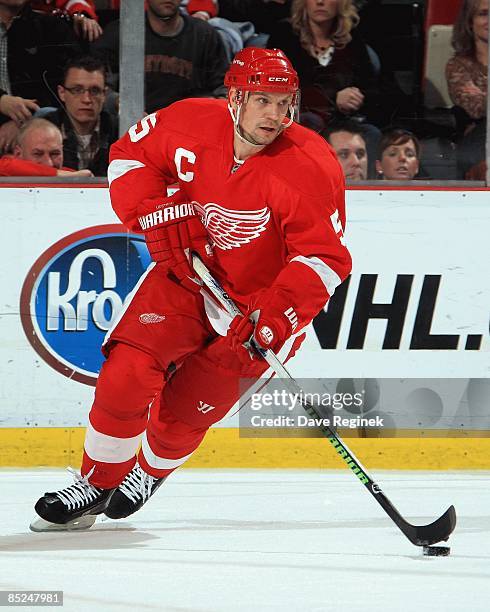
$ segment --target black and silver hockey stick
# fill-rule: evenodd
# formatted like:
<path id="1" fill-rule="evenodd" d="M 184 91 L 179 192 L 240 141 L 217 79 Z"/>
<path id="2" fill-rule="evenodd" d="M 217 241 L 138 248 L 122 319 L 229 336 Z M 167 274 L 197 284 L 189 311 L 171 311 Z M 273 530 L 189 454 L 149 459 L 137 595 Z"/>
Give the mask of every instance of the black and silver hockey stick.
<path id="1" fill-rule="evenodd" d="M 405 520 L 383 492 L 379 486 L 370 476 L 361 463 L 333 429 L 326 425 L 321 425 L 320 429 L 339 455 L 360 481 L 364 485 L 393 521 L 410 541 L 416 546 L 428 546 L 448 539 L 456 525 L 456 514 L 454 506 L 450 506 L 442 516 L 432 523 L 425 525 L 413 525 Z M 254 349 L 262 356 L 280 379 L 284 380 L 288 389 L 302 398 L 302 405 L 308 415 L 320 422 L 324 421 L 323 417 L 317 411 L 314 405 L 304 400 L 304 394 L 298 384 L 273 352 L 254 345 Z M 197 274 L 210 291 L 232 316 L 243 315 L 236 305 L 220 284 L 212 275 L 197 255 L 193 253 L 193 267 Z"/>

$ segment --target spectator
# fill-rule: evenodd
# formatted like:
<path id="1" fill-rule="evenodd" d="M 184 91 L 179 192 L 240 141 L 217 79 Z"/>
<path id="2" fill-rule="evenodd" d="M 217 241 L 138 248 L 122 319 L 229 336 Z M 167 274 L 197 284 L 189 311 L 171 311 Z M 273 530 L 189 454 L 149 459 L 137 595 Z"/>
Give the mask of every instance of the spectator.
<path id="1" fill-rule="evenodd" d="M 379 154 L 376 163 L 376 168 L 379 178 L 390 180 L 411 180 L 415 178 L 419 172 L 420 160 L 420 144 L 418 139 L 413 133 L 403 129 L 395 128 L 384 132 L 379 144 Z"/>
<path id="2" fill-rule="evenodd" d="M 291 0 L 188 0 L 187 5 L 187 9 L 189 13 L 196 17 L 206 20 L 217 15 L 221 18 L 234 22 L 252 22 L 257 32 L 269 33 L 272 27 L 280 20 L 289 16 L 290 10 Z M 107 8 L 119 10 L 120 6 L 120 0 L 106 0 L 106 4 Z M 186 4 L 185 0 L 182 0 L 182 5 Z"/>
<path id="3" fill-rule="evenodd" d="M 70 167 L 78 169 L 90 169 L 95 176 L 105 176 L 107 172 L 110 146 L 118 137 L 117 119 L 103 109 L 106 91 L 105 74 L 105 66 L 101 59 L 90 56 L 83 56 L 69 61 L 64 72 L 63 84 L 58 86 L 58 94 L 65 107 L 45 115 L 45 118 L 60 127 L 63 137 L 63 147 L 65 163 Z"/>
<path id="4" fill-rule="evenodd" d="M 300 77 L 302 114 L 309 113 L 305 118 L 313 129 L 317 125 L 324 127 L 330 120 L 355 116 L 371 119 L 378 107 L 378 82 L 377 75 L 366 46 L 352 31 L 359 22 L 358 14 L 352 0 L 293 0 L 290 19 L 279 22 L 268 40 L 268 48 L 281 48 L 291 60 Z"/>
<path id="5" fill-rule="evenodd" d="M 331 145 L 335 151 L 338 159 L 343 169 L 345 179 L 352 181 L 366 180 L 368 175 L 368 156 L 364 137 L 364 133 L 361 127 L 357 122 L 346 120 L 347 121 L 331 123 L 322 134 Z"/>
<path id="6" fill-rule="evenodd" d="M 98 38 L 102 33 L 102 29 L 97 21 L 98 19 L 93 0 L 32 0 L 32 8 L 36 10 L 45 12 L 62 17 L 67 17 L 71 19 L 75 32 L 79 38 L 92 42 Z"/>
<path id="7" fill-rule="evenodd" d="M 63 155 L 62 136 L 60 130 L 50 122 L 41 118 L 33 118 L 24 124 L 18 132 L 16 145 L 14 147 L 13 155 L 7 155 L 0 158 L 0 176 L 53 176 L 88 177 L 93 174 L 88 170 L 74 171 L 68 168 L 63 167 Z"/>
<path id="8" fill-rule="evenodd" d="M 0 154 L 11 151 L 20 125 L 27 120 L 41 107 L 56 105 L 56 100 L 52 93 L 56 83 L 60 81 L 62 67 L 70 55 L 80 51 L 79 45 L 71 28 L 63 21 L 53 16 L 41 14 L 33 11 L 28 0 L 10 0 L 0 2 L 0 80 Z"/>
<path id="9" fill-rule="evenodd" d="M 464 0 L 453 31 L 452 43 L 455 53 L 446 65 L 446 75 L 450 97 L 455 105 L 454 110 L 459 130 L 457 157 L 458 173 L 460 178 L 475 177 L 475 167 L 482 167 L 481 163 L 485 157 L 487 89 L 488 55 L 488 0 Z"/>
<path id="10" fill-rule="evenodd" d="M 255 46 L 263 39 L 255 33 L 255 29 L 253 25 L 250 21 L 240 22 L 231 21 L 218 16 L 217 17 L 218 7 L 216 0 L 182 0 L 180 5 L 182 10 L 193 17 L 207 21 L 209 25 L 213 26 L 221 36 L 225 49 L 227 57 L 227 61 L 231 62 L 236 53 L 246 46 Z"/>
<path id="11" fill-rule="evenodd" d="M 146 112 L 153 112 L 178 100 L 189 97 L 223 97 L 227 94 L 223 84 L 224 76 L 228 64 L 224 47 L 220 37 L 214 28 L 201 19 L 194 19 L 179 12 L 180 0 L 148 0 L 148 8 L 146 13 L 145 50 L 145 104 Z M 119 32 L 119 21 L 108 23 L 103 35 L 94 43 L 94 50 L 106 58 L 114 71 L 118 72 Z"/>

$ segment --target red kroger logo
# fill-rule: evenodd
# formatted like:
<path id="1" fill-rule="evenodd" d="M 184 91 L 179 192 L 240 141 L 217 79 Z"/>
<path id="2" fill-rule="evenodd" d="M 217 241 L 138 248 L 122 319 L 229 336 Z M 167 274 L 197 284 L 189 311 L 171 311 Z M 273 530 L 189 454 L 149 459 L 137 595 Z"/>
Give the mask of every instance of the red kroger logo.
<path id="1" fill-rule="evenodd" d="M 28 273 L 23 285 L 20 302 L 21 321 L 27 338 L 32 346 L 47 364 L 66 376 L 81 383 L 94 385 L 104 358 L 100 350 L 104 337 L 117 319 L 126 299 L 151 260 L 142 236 L 130 233 L 121 225 L 102 225 L 85 229 L 65 237 L 54 244 L 41 254 Z"/>

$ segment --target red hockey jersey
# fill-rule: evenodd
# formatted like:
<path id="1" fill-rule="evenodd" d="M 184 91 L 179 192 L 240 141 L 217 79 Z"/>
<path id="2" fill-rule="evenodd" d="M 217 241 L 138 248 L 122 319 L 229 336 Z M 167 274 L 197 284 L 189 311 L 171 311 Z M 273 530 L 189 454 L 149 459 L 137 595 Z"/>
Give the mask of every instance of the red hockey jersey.
<path id="1" fill-rule="evenodd" d="M 186 199 L 193 201 L 214 246 L 214 261 L 209 267 L 232 297 L 245 309 L 264 295 L 292 308 L 297 316 L 296 333 L 317 314 L 351 270 L 351 259 L 342 233 L 345 223 L 344 182 L 341 168 L 330 146 L 317 134 L 295 123 L 281 133 L 275 141 L 237 167 L 233 149 L 234 127 L 225 100 L 187 99 L 147 116 L 112 146 L 108 177 L 113 208 L 123 223 L 133 231 L 141 231 L 138 217 L 148 213 L 141 204 L 145 198 L 165 197 L 167 185 L 177 182 Z"/>

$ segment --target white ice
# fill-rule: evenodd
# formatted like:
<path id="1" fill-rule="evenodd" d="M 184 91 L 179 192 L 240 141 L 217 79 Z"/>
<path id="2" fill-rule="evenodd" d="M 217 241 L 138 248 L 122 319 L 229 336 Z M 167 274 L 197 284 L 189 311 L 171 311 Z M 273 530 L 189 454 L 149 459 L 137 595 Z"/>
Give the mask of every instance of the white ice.
<path id="1" fill-rule="evenodd" d="M 99 520 L 91 530 L 79 533 L 31 533 L 27 527 L 33 516 L 33 504 L 40 494 L 69 485 L 69 474 L 61 470 L 1 471 L 0 522 L 3 534 L 0 544 L 0 589 L 5 590 L 64 590 L 64 608 L 41 608 L 80 612 L 143 611 L 188 612 L 336 611 L 359 612 L 489 611 L 490 574 L 490 472 L 377 472 L 373 475 L 406 519 L 416 523 L 431 522 L 453 503 L 458 513 L 458 526 L 449 541 L 450 557 L 426 557 L 398 530 L 368 492 L 349 471 L 259 470 L 182 470 L 175 473 L 141 511 L 124 521 Z"/>

